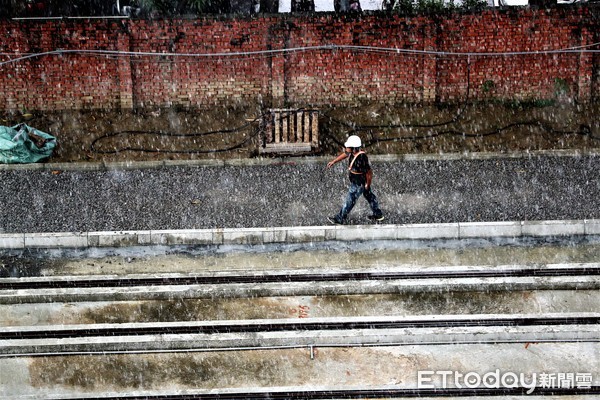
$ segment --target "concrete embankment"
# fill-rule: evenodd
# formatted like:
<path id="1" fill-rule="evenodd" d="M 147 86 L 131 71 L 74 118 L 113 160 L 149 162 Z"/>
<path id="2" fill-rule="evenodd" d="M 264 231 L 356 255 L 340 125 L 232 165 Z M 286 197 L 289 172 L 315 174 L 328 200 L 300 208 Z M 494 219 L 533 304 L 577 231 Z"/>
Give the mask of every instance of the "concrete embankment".
<path id="1" fill-rule="evenodd" d="M 462 375 L 481 376 L 490 373 L 527 377 L 512 388 L 486 388 L 480 383 L 474 390 L 487 390 L 488 395 L 527 396 L 528 384 L 534 394 L 544 390 L 540 376 L 573 376 L 573 387 L 564 393 L 587 400 L 597 396 L 600 335 L 597 310 L 598 290 L 598 245 L 591 237 L 565 238 L 412 241 L 340 242 L 268 246 L 190 247 L 143 246 L 134 248 L 33 249 L 29 256 L 44 261 L 33 275 L 2 279 L 2 354 L 0 390 L 4 399 L 131 398 L 142 396 L 228 396 L 239 399 L 253 392 L 255 397 L 315 398 L 320 390 L 348 398 L 350 389 L 367 398 L 429 397 L 427 387 L 435 387 L 438 395 L 474 398 L 453 382 L 445 387 L 436 371 L 449 371 L 463 384 Z M 170 279 L 192 280 L 184 285 L 173 284 Z M 544 399 L 568 398 L 546 392 Z M 171 254 L 175 249 L 186 250 L 181 254 Z M 487 398 L 482 391 L 477 398 Z"/>

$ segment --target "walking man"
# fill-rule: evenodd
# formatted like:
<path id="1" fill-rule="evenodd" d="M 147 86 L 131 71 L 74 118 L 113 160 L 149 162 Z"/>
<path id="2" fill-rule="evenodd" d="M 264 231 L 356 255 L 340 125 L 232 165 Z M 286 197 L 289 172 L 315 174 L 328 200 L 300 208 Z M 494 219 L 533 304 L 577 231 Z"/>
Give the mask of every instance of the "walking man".
<path id="1" fill-rule="evenodd" d="M 344 224 L 346 218 L 354 206 L 359 197 L 363 195 L 370 205 L 372 213 L 368 218 L 375 221 L 382 221 L 384 218 L 381 210 L 379 207 L 376 195 L 372 192 L 371 187 L 373 172 L 370 166 L 366 152 L 361 150 L 362 143 L 360 138 L 355 135 L 351 135 L 347 140 L 345 144 L 345 151 L 327 164 L 328 169 L 338 162 L 339 162 L 349 157 L 349 175 L 350 185 L 346 199 L 338 214 L 332 217 L 328 217 L 329 221 L 335 224 Z"/>

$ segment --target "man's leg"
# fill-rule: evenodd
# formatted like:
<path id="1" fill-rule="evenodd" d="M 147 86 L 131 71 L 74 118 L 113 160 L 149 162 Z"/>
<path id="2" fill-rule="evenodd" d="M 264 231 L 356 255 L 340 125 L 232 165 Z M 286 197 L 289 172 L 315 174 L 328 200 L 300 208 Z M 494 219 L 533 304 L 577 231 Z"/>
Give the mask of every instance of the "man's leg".
<path id="1" fill-rule="evenodd" d="M 339 213 L 337 214 L 336 219 L 340 223 L 344 221 L 354 206 L 359 197 L 363 194 L 364 188 L 362 185 L 351 184 L 349 188 L 347 196 L 345 201 Z"/>
<path id="2" fill-rule="evenodd" d="M 382 216 L 383 214 L 379 206 L 378 201 L 376 196 L 372 191 L 370 187 L 368 190 L 364 190 L 363 194 L 365 198 L 368 202 L 372 210 L 374 219 L 378 219 L 377 218 Z"/>

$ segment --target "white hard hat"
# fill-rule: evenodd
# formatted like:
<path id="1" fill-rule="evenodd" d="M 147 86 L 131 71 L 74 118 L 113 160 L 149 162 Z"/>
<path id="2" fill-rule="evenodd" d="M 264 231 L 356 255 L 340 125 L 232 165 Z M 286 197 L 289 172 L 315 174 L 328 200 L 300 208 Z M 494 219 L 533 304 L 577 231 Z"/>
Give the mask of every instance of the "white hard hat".
<path id="1" fill-rule="evenodd" d="M 362 143 L 361 144 L 361 139 L 357 136 L 355 135 L 349 136 L 344 146 L 350 148 L 356 148 L 361 147 Z"/>

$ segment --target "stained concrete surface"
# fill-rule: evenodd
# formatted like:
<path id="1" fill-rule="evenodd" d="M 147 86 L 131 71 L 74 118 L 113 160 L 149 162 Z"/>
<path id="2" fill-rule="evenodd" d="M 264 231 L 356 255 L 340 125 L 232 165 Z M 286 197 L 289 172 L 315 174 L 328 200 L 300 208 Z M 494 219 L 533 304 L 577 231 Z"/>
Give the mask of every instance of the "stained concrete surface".
<path id="1" fill-rule="evenodd" d="M 301 318 L 314 318 L 364 316 L 386 316 L 484 314 L 489 312 L 518 315 L 537 312 L 552 313 L 563 313 L 596 312 L 600 301 L 600 290 L 532 290 L 523 291 L 461 292 L 462 291 L 356 295 L 236 298 L 182 299 L 155 301 L 74 302 L 0 305 L 0 326 L 32 326 L 109 323 L 192 321 Z"/>
<path id="2" fill-rule="evenodd" d="M 36 260 L 50 262 L 36 269 L 36 276 L 57 278 L 107 276 L 152 276 L 168 274 L 207 274 L 285 272 L 321 272 L 381 270 L 392 268 L 413 271 L 435 268 L 477 266 L 481 268 L 516 268 L 568 263 L 591 263 L 600 259 L 600 245 L 593 238 L 580 243 L 564 237 L 562 240 L 499 243 L 492 240 L 454 241 L 418 241 L 406 243 L 372 242 L 349 244 L 266 246 L 242 246 L 222 248 L 187 249 L 188 253 L 172 254 L 165 248 L 110 249 L 103 252 L 96 249 L 81 251 L 76 250 L 55 252 L 44 250 L 25 259 L 27 265 L 38 265 Z M 482 313 L 492 310 L 505 313 L 523 313 L 535 311 L 577 312 L 596 311 L 599 291 L 529 290 L 525 291 L 457 292 L 411 292 L 392 294 L 284 297 L 237 298 L 176 298 L 177 294 L 170 300 L 160 301 L 71 302 L 64 303 L 2 305 L 0 323 L 19 325 L 184 320 L 211 319 L 294 318 L 302 314 L 307 317 L 354 315 L 410 315 L 448 313 Z"/>
<path id="3" fill-rule="evenodd" d="M 43 276 L 116 275 L 166 273 L 194 273 L 226 271 L 255 271 L 300 270 L 327 271 L 338 269 L 361 269 L 406 266 L 424 267 L 474 265 L 498 266 L 573 263 L 591 263 L 600 261 L 600 238 L 592 235 L 584 238 L 572 237 L 533 239 L 519 239 L 427 240 L 306 243 L 302 244 L 223 246 L 145 246 L 129 248 L 49 249 L 5 250 L 0 257 L 0 277 Z"/>
<path id="4" fill-rule="evenodd" d="M 451 105 L 387 104 L 368 102 L 349 107 L 320 107 L 319 133 L 320 151 L 324 154 L 333 154 L 339 150 L 350 129 L 360 131 L 371 154 L 421 154 L 579 149 L 583 150 L 598 149 L 600 102 L 584 104 L 561 98 L 550 104 L 511 102 L 472 103 Z M 0 124 L 11 126 L 23 122 L 57 137 L 59 145 L 52 157 L 52 162 L 93 162 L 219 159 L 232 159 L 247 158 L 258 152 L 259 142 L 257 129 L 264 104 L 248 105 L 237 104 L 213 109 L 183 109 L 177 108 L 122 110 L 71 110 L 36 112 L 29 109 L 25 116 L 15 112 L 0 114 Z M 231 151 L 222 151 L 230 147 L 236 147 Z"/>
<path id="5" fill-rule="evenodd" d="M 4 359 L 1 364 L 0 393 L 4 398 L 28 395 L 38 396 L 67 395 L 92 396 L 97 393 L 159 391 L 169 390 L 173 392 L 200 388 L 204 390 L 229 388 L 288 387 L 311 389 L 322 387 L 382 387 L 391 385 L 402 388 L 416 388 L 418 379 L 418 371 L 457 371 L 463 373 L 474 372 L 482 374 L 492 371 L 523 373 L 530 383 L 534 373 L 590 373 L 593 377 L 592 385 L 598 385 L 599 365 L 596 361 L 600 355 L 598 346 L 590 343 L 515 343 L 517 344 L 477 345 L 402 346 L 349 348 L 313 348 L 313 359 L 309 349 L 280 349 L 233 352 L 194 352 L 179 354 L 153 354 L 101 355 Z"/>

